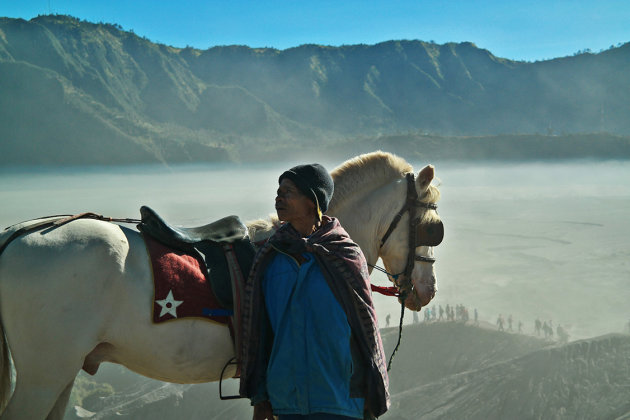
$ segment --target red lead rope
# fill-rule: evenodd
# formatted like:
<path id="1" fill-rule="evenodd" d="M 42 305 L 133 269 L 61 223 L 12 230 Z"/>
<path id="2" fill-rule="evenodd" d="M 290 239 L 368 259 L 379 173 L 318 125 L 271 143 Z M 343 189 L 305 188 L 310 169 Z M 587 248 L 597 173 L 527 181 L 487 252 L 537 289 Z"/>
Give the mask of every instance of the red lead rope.
<path id="1" fill-rule="evenodd" d="M 387 287 L 377 286 L 373 284 L 371 284 L 371 290 L 387 296 L 393 296 L 398 297 L 400 294 L 397 288 L 395 287 Z"/>

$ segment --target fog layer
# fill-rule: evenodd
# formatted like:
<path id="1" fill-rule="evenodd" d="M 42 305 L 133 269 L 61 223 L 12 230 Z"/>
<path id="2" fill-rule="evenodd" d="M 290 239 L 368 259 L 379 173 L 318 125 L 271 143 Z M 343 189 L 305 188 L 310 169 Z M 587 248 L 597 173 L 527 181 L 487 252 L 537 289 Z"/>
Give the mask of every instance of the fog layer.
<path id="1" fill-rule="evenodd" d="M 587 337 L 621 330 L 630 317 L 630 290 L 627 286 L 630 252 L 627 239 L 630 233 L 630 162 L 581 162 L 562 164 L 436 164 L 442 196 L 438 210 L 447 227 L 444 242 L 436 249 L 438 282 L 438 293 L 430 307 L 463 304 L 472 312 L 476 307 L 481 319 L 495 324 L 498 315 L 513 316 L 515 330 L 520 320 L 525 332 L 532 332 L 535 318 L 565 327 L 573 339 Z M 2 172 L 0 176 L 0 225 L 4 227 L 22 220 L 47 215 L 91 211 L 115 217 L 137 217 L 140 205 L 151 206 L 173 223 L 184 226 L 202 225 L 229 214 L 239 215 L 244 221 L 265 217 L 272 213 L 278 174 L 287 168 L 281 165 L 241 166 L 188 166 L 168 168 L 157 166 L 104 169 L 51 169 L 37 173 L 18 171 Z M 391 324 L 398 322 L 399 307 L 393 298 L 376 296 L 377 311 L 384 327 L 385 314 L 392 314 Z M 378 273 L 373 273 L 374 283 L 387 284 L 387 279 Z M 414 167 L 418 169 L 427 162 L 415 162 Z M 326 162 L 330 169 L 340 162 Z M 407 312 L 406 322 L 413 319 Z"/>

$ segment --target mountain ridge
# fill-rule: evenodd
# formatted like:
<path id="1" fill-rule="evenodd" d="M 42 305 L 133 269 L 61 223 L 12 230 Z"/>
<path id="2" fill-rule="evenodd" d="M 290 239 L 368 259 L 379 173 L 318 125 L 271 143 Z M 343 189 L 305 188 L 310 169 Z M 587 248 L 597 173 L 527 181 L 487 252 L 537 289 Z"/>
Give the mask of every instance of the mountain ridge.
<path id="1" fill-rule="evenodd" d="M 597 54 L 585 53 L 571 57 L 531 63 L 502 59 L 470 42 L 439 44 L 415 40 L 387 41 L 372 45 L 359 44 L 334 47 L 309 44 L 283 50 L 237 46 L 214 47 L 204 50 L 159 45 L 112 24 L 84 22 L 68 16 L 48 15 L 29 20 L 0 18 L 0 87 L 4 93 L 0 102 L 0 163 L 144 162 L 149 161 L 170 162 L 208 160 L 254 160 L 278 154 L 281 150 L 315 150 L 317 145 L 334 148 L 360 137 L 373 138 L 410 133 L 409 142 L 418 134 L 431 134 L 437 138 L 475 136 L 607 133 L 615 136 L 630 137 L 629 77 L 624 70 L 630 63 L 630 43 Z M 77 160 L 54 150 L 70 143 L 82 151 Z M 44 156 L 31 152 L 42 147 L 53 152 Z M 67 121 L 77 122 L 72 129 L 63 125 Z M 114 147 L 105 146 L 111 137 Z"/>

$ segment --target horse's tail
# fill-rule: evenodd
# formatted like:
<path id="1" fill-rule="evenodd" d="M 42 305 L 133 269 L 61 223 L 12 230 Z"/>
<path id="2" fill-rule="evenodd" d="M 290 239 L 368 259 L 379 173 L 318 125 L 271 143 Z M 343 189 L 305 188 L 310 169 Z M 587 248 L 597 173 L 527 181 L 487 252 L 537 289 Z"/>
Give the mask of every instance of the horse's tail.
<path id="1" fill-rule="evenodd" d="M 8 344 L 4 330 L 2 319 L 0 318 L 0 413 L 2 413 L 7 404 L 11 394 L 12 381 L 12 377 L 11 373 L 12 369 L 11 359 Z M 0 249 L 3 250 L 12 239 L 12 231 L 14 230 L 8 228 L 0 233 Z"/>
<path id="2" fill-rule="evenodd" d="M 11 376 L 12 366 L 8 344 L 4 331 L 1 318 L 0 320 L 0 413 L 3 411 L 7 404 L 11 394 L 12 380 L 12 374 Z"/>
<path id="3" fill-rule="evenodd" d="M 8 343 L 4 329 L 3 323 L 0 316 L 0 413 L 2 413 L 10 398 L 13 384 L 12 377 L 12 363 Z M 60 218 L 56 216 L 46 218 L 31 220 L 14 225 L 0 232 L 0 256 L 10 242 L 23 234 L 33 230 L 40 229 L 50 225 L 54 221 Z"/>

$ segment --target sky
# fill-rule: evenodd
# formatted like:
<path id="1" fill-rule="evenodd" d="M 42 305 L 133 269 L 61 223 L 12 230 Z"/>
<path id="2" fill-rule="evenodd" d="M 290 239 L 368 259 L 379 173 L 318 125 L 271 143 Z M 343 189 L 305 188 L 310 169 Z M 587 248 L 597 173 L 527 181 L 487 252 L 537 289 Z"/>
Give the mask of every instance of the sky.
<path id="1" fill-rule="evenodd" d="M 587 49 L 595 52 L 630 41 L 630 0 L 558 0 L 299 0 L 35 0 L 0 0 L 0 16 L 28 19 L 45 14 L 62 14 L 93 22 L 115 23 L 152 41 L 177 47 L 189 46 L 200 49 L 223 45 L 242 45 L 285 49 L 305 44 L 315 44 L 336 46 L 354 44 L 373 44 L 390 40 L 419 40 L 440 43 L 469 41 L 499 57 L 515 60 L 533 61 L 568 56 Z"/>

